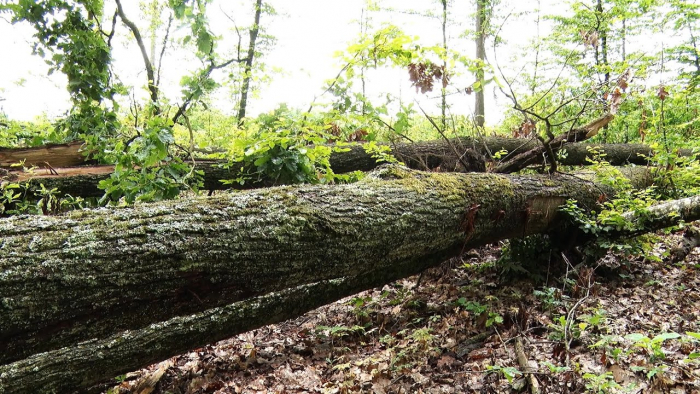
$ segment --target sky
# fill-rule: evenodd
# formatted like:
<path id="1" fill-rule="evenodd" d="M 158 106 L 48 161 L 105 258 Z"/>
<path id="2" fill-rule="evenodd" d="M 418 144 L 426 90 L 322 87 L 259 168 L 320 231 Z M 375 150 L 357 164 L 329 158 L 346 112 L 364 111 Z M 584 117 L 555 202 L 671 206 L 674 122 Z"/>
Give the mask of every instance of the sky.
<path id="1" fill-rule="evenodd" d="M 264 59 L 269 68 L 276 70 L 271 80 L 250 103 L 249 115 L 270 111 L 282 103 L 302 109 L 308 108 L 310 102 L 324 90 L 324 81 L 334 78 L 343 65 L 335 54 L 344 49 L 358 36 L 360 29 L 359 21 L 363 15 L 365 0 L 269 0 L 279 14 L 260 21 L 276 39 L 276 44 Z M 0 109 L 12 119 L 27 120 L 44 114 L 50 118 L 61 116 L 71 107 L 65 87 L 67 79 L 58 72 L 48 77 L 48 68 L 41 58 L 31 55 L 32 29 L 24 24 L 10 25 L 6 15 L 0 17 L 0 51 L 4 58 L 0 65 Z M 138 98 L 146 95 L 143 87 L 145 79 L 139 51 L 133 41 L 128 39 L 126 27 L 118 26 L 118 34 L 113 47 L 114 67 L 121 82 L 135 86 L 134 93 Z M 368 91 L 377 97 L 389 92 L 407 102 L 416 102 L 427 108 L 435 108 L 435 95 L 417 95 L 404 70 L 380 70 L 369 76 Z M 407 34 L 418 37 L 420 42 L 427 45 L 440 43 L 441 37 L 439 19 L 394 12 L 380 12 L 370 14 L 375 28 L 390 22 L 402 28 Z M 252 22 L 249 2 L 220 0 L 210 4 L 212 31 L 228 39 L 235 37 L 229 20 L 223 14 L 233 17 L 240 27 Z M 196 61 L 189 54 L 168 52 L 164 62 L 163 91 L 175 103 L 179 97 L 179 79 L 197 67 Z M 473 27 L 471 1 L 454 1 L 451 10 L 453 24 L 449 31 L 451 47 L 472 57 L 475 49 L 470 40 L 458 36 Z M 510 19 L 501 34 L 508 37 L 509 50 L 503 61 L 509 64 L 518 53 L 518 49 L 536 36 L 532 21 L 534 16 Z M 509 104 L 493 85 L 486 88 L 487 124 L 498 121 Z M 380 3 L 387 8 L 438 12 L 437 2 L 430 0 L 385 0 Z M 458 93 L 450 96 L 453 113 L 468 114 L 473 110 L 473 96 Z M 503 9 L 514 14 L 532 6 L 536 1 L 503 0 Z M 145 30 L 147 24 L 139 20 L 140 12 L 137 0 L 123 0 L 127 14 Z M 216 95 L 215 105 L 225 112 L 232 112 L 234 105 L 223 91 Z M 453 78 L 454 89 L 468 86 L 473 80 L 473 75 L 458 75 Z M 555 0 L 542 0 L 542 7 L 554 7 Z M 108 0 L 106 6 L 108 10 L 114 5 Z M 223 45 L 233 45 L 231 40 L 225 40 Z"/>

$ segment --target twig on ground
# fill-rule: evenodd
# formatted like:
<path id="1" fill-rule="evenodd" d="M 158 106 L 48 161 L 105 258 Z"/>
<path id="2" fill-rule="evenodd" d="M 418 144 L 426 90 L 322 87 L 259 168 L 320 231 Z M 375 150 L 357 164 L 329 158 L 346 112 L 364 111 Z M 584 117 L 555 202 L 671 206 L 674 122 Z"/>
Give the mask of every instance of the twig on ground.
<path id="1" fill-rule="evenodd" d="M 521 337 L 516 337 L 514 346 L 516 355 L 520 369 L 526 377 L 528 381 L 530 388 L 531 394 L 540 394 L 539 383 L 534 374 L 533 375 L 529 365 L 528 358 L 525 352 Z"/>

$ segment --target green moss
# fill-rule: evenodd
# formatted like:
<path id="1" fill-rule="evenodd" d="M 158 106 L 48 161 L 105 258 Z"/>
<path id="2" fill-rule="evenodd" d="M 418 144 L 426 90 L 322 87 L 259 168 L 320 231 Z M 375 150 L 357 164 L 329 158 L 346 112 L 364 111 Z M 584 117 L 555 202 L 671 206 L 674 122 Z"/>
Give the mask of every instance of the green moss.
<path id="1" fill-rule="evenodd" d="M 475 174 L 435 173 L 419 171 L 396 165 L 386 165 L 374 171 L 373 176 L 367 178 L 362 182 L 370 184 L 391 181 L 405 189 L 420 194 L 435 193 L 441 198 L 451 201 L 457 199 L 465 199 L 469 201 L 483 200 L 487 196 L 493 196 L 493 199 L 511 199 L 515 196 L 514 185 L 508 176 L 492 174 Z"/>

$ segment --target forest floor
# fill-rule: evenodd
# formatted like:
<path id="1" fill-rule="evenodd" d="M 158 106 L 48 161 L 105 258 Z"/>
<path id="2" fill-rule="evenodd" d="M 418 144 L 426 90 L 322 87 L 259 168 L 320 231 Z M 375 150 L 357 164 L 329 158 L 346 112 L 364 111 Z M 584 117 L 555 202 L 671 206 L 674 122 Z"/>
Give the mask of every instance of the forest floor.
<path id="1" fill-rule="evenodd" d="M 126 379 L 109 391 L 115 393 L 477 393 L 539 392 L 544 393 L 700 393 L 700 254 L 697 249 L 682 263 L 673 264 L 663 261 L 663 254 L 680 236 L 663 236 L 649 256 L 626 262 L 608 255 L 597 269 L 542 266 L 537 275 L 522 271 L 520 264 L 499 262 L 502 244 L 483 248 L 424 273 L 419 283 L 417 276 L 355 295 L 280 324 L 267 326 L 168 360 L 122 377 Z M 539 256 L 541 261 L 555 261 L 547 256 Z"/>

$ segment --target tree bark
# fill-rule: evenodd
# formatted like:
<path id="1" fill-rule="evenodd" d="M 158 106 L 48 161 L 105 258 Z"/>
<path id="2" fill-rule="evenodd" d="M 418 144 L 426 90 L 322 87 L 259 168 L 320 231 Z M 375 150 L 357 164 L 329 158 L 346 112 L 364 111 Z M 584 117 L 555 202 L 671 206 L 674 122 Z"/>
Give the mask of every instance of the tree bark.
<path id="1" fill-rule="evenodd" d="M 636 224 L 634 230 L 625 231 L 623 235 L 634 235 L 647 233 L 656 229 L 669 227 L 674 225 L 679 222 L 673 217 L 678 212 L 682 212 L 683 216 L 694 218 L 700 217 L 700 195 L 666 202 L 655 205 L 642 212 L 635 211 L 626 213 L 623 216 L 628 222 Z M 610 233 L 615 236 L 615 231 Z M 616 232 L 623 232 L 619 230 Z"/>
<path id="2" fill-rule="evenodd" d="M 442 78 L 441 95 L 441 133 L 444 133 L 447 129 L 447 94 L 446 87 L 450 76 L 447 67 L 448 46 L 447 39 L 447 33 L 446 33 L 448 21 L 448 0 L 441 0 L 442 10 L 441 26 L 442 36 L 442 50 L 444 51 L 442 57 L 442 70 L 443 74 Z"/>
<path id="3" fill-rule="evenodd" d="M 350 185 L 282 187 L 123 208 L 76 211 L 60 217 L 14 217 L 0 220 L 0 328 L 0 365 L 0 393 L 61 392 L 84 387 L 175 354 L 273 322 L 283 320 L 332 301 L 419 272 L 469 248 L 503 239 L 561 229 L 562 221 L 557 208 L 570 197 L 592 210 L 602 194 L 613 195 L 612 189 L 568 176 L 536 176 L 518 177 L 490 174 L 454 174 L 415 172 L 396 166 L 383 166 L 362 182 Z M 691 221 L 700 217 L 699 209 L 681 209 L 677 218 Z"/>
<path id="4" fill-rule="evenodd" d="M 102 340 L 93 340 L 73 346 L 35 355 L 23 360 L 6 365 L 0 365 L 0 394 L 61 393 L 81 392 L 94 384 L 111 380 L 116 376 L 185 352 L 252 329 L 296 317 L 308 311 L 355 293 L 360 289 L 367 289 L 390 282 L 390 273 L 377 273 L 375 277 L 366 276 L 323 281 L 254 298 L 223 307 L 215 308 L 199 313 L 171 319 L 165 322 L 154 324 L 140 330 L 123 332 Z"/>
<path id="5" fill-rule="evenodd" d="M 156 84 L 156 79 L 152 61 L 149 57 L 140 31 L 134 22 L 133 22 L 126 16 L 121 3 L 121 0 L 116 0 L 117 11 L 122 21 L 129 29 L 132 33 L 140 50 L 146 73 L 148 80 L 148 84 L 147 84 L 150 96 L 151 104 L 155 107 L 156 112 L 160 112 L 158 106 L 159 92 L 159 88 Z"/>

